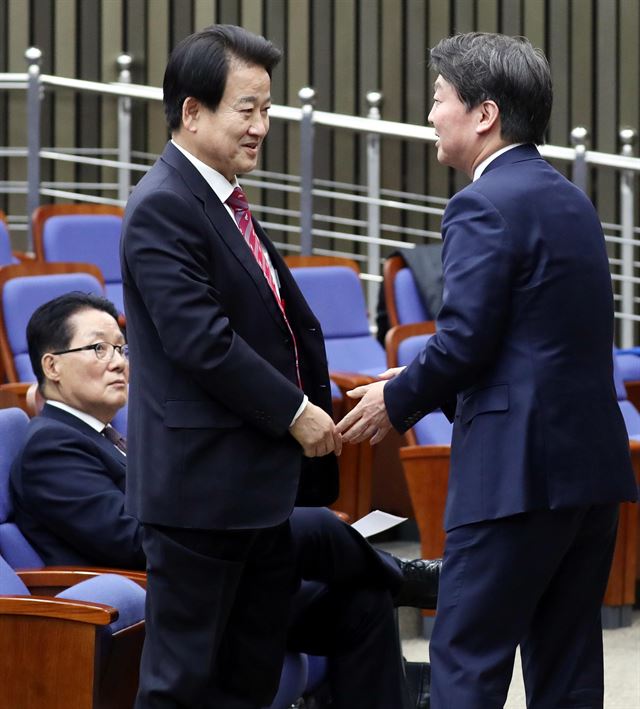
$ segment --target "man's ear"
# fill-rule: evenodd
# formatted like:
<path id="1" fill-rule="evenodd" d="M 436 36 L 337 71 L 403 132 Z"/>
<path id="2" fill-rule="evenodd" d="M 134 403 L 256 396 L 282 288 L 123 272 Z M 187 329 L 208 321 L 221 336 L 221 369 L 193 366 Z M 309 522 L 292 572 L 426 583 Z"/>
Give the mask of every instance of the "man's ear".
<path id="1" fill-rule="evenodd" d="M 197 130 L 197 124 L 201 109 L 201 105 L 199 101 L 193 97 L 189 96 L 184 100 L 182 107 L 182 125 L 184 129 L 191 133 L 195 133 Z"/>
<path id="2" fill-rule="evenodd" d="M 47 353 L 42 356 L 41 363 L 42 369 L 46 379 L 47 380 L 58 382 L 60 378 L 60 374 L 58 365 L 59 361 L 56 355 L 49 353 Z"/>
<path id="3" fill-rule="evenodd" d="M 500 128 L 500 113 L 497 104 L 492 100 L 485 100 L 478 105 L 479 116 L 476 128 L 477 133 L 485 134 L 495 129 L 496 126 Z"/>

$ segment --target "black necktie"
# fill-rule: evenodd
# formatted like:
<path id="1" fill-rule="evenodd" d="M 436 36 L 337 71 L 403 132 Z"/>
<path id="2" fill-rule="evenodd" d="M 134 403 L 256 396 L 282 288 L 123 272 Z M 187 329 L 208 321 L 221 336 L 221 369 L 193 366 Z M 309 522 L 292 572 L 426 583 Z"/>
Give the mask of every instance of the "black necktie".
<path id="1" fill-rule="evenodd" d="M 119 449 L 122 453 L 126 454 L 126 439 L 120 435 L 118 431 L 109 424 L 103 429 L 102 434 Z"/>

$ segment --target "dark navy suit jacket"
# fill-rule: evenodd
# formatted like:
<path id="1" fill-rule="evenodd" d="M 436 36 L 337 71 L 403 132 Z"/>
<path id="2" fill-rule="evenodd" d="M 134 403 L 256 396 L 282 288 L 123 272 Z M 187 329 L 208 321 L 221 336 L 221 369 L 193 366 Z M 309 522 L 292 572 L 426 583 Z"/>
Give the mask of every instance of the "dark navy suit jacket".
<path id="1" fill-rule="evenodd" d="M 445 518 L 446 529 L 532 510 L 580 506 L 636 499 L 637 492 L 628 454 L 628 440 L 615 395 L 612 372 L 613 300 L 609 269 L 600 220 L 587 197 L 546 162 L 531 144 L 511 149 L 491 162 L 481 177 L 454 196 L 446 208 L 442 224 L 444 285 L 443 304 L 438 319 L 438 331 L 407 370 L 385 387 L 385 401 L 393 425 L 402 432 L 437 406 L 455 415 L 448 497 Z"/>
<path id="2" fill-rule="evenodd" d="M 74 415 L 46 404 L 41 414 L 30 421 L 24 446 L 12 466 L 10 477 L 16 523 L 47 565 L 96 565 L 145 569 L 145 559 L 141 545 L 141 534 L 138 521 L 125 512 L 123 494 L 125 486 L 126 458 L 102 435 Z"/>
<path id="3" fill-rule="evenodd" d="M 287 519 L 295 503 L 325 505 L 337 497 L 337 463 L 334 455 L 303 460 L 301 448 L 287 430 L 304 396 L 297 385 L 294 350 L 289 331 L 263 274 L 227 210 L 194 166 L 170 142 L 157 162 L 136 187 L 125 211 L 121 256 L 131 367 L 128 432 L 127 508 L 144 523 L 205 529 L 261 528 L 275 525 Z M 312 402 L 330 411 L 331 399 L 322 331 L 285 265 L 256 221 L 255 230 L 267 249 L 280 280 L 287 316 L 296 337 L 303 387 Z"/>

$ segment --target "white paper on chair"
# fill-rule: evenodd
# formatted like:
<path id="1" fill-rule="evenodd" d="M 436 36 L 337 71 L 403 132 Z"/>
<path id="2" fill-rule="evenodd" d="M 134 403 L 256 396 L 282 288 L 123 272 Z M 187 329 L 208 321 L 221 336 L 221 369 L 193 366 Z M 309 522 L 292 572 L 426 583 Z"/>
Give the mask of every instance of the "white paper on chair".
<path id="1" fill-rule="evenodd" d="M 359 532 L 365 538 L 369 537 L 387 530 L 404 522 L 407 518 L 394 515 L 378 510 L 374 510 L 352 524 L 352 528 Z"/>

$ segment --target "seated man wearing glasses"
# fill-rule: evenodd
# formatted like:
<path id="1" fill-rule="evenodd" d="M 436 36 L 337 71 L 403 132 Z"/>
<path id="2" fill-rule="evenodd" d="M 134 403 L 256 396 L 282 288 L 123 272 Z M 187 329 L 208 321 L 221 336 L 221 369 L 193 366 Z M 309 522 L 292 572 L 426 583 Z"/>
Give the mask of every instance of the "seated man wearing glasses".
<path id="1" fill-rule="evenodd" d="M 26 328 L 30 359 L 45 404 L 40 415 L 31 420 L 24 447 L 12 465 L 11 480 L 16 523 L 47 565 L 94 565 L 138 569 L 145 569 L 139 522 L 124 511 L 126 445 L 110 423 L 127 402 L 128 367 L 127 346 L 113 305 L 103 298 L 75 292 L 57 298 L 37 308 Z M 435 607 L 440 562 L 404 562 L 374 549 L 360 535 L 325 508 L 296 508 L 290 518 L 300 584 L 292 605 L 289 641 L 290 649 L 331 656 L 333 691 L 353 696 L 352 707 L 367 699 L 357 689 L 375 680 L 367 676 L 369 653 L 383 653 L 391 676 L 401 671 L 401 657 L 393 617 L 393 604 Z M 417 697 L 409 706 L 424 706 L 425 697 Z"/>

